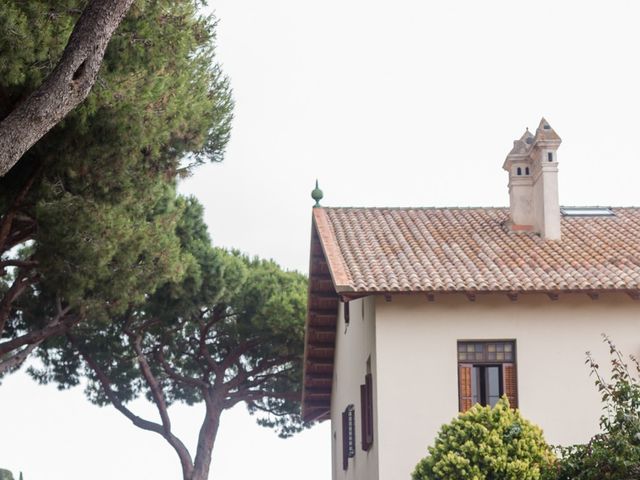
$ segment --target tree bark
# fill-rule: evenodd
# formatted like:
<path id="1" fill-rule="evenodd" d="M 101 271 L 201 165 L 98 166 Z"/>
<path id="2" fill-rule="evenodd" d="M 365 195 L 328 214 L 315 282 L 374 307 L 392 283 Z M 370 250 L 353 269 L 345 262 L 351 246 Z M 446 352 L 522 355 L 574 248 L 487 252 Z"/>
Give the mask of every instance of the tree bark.
<path id="1" fill-rule="evenodd" d="M 86 98 L 94 84 L 109 40 L 131 6 L 134 0 L 92 0 L 85 9 L 76 24 L 59 62 L 39 88 L 0 122 L 0 176 L 4 176 L 31 147 L 73 109 Z"/>
<path id="2" fill-rule="evenodd" d="M 212 454 L 220 423 L 220 418 L 222 413 L 222 409 L 218 402 L 209 396 L 206 400 L 206 413 L 199 434 L 197 447 L 193 470 L 190 477 L 185 476 L 185 480 L 208 480 L 210 467 L 212 458 Z"/>

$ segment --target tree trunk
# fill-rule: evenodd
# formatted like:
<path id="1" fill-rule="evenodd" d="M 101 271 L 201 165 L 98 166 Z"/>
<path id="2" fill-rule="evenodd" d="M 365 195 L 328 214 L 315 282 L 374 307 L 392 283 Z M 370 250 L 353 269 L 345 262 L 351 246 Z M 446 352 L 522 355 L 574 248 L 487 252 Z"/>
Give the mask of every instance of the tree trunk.
<path id="1" fill-rule="evenodd" d="M 0 122 L 0 176 L 4 176 L 22 156 L 33 145 L 73 109 L 86 98 L 95 82 L 108 43 L 113 33 L 135 0 L 92 0 L 85 9 L 76 24 L 59 62 L 39 88 Z"/>
<path id="2" fill-rule="evenodd" d="M 206 400 L 206 412 L 204 420 L 200 430 L 196 454 L 194 461 L 194 466 L 190 476 L 185 476 L 184 480 L 208 480 L 213 450 L 219 426 L 222 409 L 215 401 Z"/>

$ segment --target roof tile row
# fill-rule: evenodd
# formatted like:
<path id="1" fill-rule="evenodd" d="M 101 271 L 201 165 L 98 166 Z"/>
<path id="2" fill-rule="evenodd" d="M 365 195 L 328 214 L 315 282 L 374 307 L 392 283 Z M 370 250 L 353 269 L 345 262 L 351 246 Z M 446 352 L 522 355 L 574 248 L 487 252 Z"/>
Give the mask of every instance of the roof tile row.
<path id="1" fill-rule="evenodd" d="M 320 237 L 324 250 L 332 253 L 328 259 L 336 285 L 338 292 L 385 292 L 508 291 L 616 290 L 640 288 L 640 208 L 615 208 L 613 217 L 562 217 L 562 240 L 546 241 L 530 231 L 515 233 L 504 227 L 510 212 L 505 208 L 467 208 L 463 209 L 413 208 L 394 209 L 386 208 L 316 208 L 314 212 L 316 224 L 324 225 Z"/>

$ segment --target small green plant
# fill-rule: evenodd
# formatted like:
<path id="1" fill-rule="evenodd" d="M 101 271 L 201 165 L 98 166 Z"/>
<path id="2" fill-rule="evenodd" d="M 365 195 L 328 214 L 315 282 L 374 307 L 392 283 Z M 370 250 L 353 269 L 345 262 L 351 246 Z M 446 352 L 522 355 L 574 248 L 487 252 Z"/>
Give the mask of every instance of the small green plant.
<path id="1" fill-rule="evenodd" d="M 0 469 L 0 480 L 14 480 L 14 477 L 11 471 L 4 469 Z"/>
<path id="2" fill-rule="evenodd" d="M 523 418 L 518 410 L 511 409 L 507 398 L 503 397 L 494 408 L 481 406 L 477 404 L 465 413 L 461 414 L 450 423 L 442 427 L 433 446 L 428 449 L 429 455 L 420 461 L 412 475 L 412 480 L 538 480 L 547 478 L 545 473 L 553 469 L 556 459 L 551 449 L 544 439 L 541 429 Z"/>
<path id="3" fill-rule="evenodd" d="M 602 399 L 604 412 L 600 419 L 601 433 L 597 434 L 586 445 L 576 445 L 558 449 L 562 459 L 558 464 L 557 480 L 621 480 L 640 479 L 640 383 L 638 377 L 640 373 L 640 364 L 634 356 L 628 356 L 629 363 L 609 337 L 603 335 L 604 341 L 609 347 L 611 358 L 611 375 L 608 381 L 600 372 L 600 366 L 588 352 L 586 362 L 589 366 Z"/>

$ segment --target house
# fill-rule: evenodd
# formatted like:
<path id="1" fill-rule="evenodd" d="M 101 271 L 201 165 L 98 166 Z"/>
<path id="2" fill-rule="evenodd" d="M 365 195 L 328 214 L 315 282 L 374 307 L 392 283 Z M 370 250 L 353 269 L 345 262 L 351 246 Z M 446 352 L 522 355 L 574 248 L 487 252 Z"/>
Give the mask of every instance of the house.
<path id="1" fill-rule="evenodd" d="M 493 405 L 502 394 L 527 417 L 542 427 L 549 443 L 566 445 L 586 441 L 598 430 L 601 402 L 584 361 L 587 350 L 603 361 L 609 357 L 600 334 L 607 333 L 627 355 L 640 353 L 640 208 L 575 208 L 558 206 L 558 148 L 562 140 L 543 118 L 535 134 L 526 131 L 507 156 L 503 166 L 508 173 L 510 208 L 314 208 L 312 217 L 310 279 L 304 361 L 303 416 L 308 421 L 331 420 L 333 480 L 406 480 L 441 426 L 476 403 Z M 319 201 L 322 193 L 317 189 L 312 196 Z"/>

